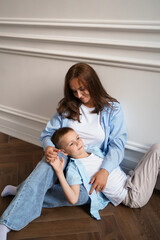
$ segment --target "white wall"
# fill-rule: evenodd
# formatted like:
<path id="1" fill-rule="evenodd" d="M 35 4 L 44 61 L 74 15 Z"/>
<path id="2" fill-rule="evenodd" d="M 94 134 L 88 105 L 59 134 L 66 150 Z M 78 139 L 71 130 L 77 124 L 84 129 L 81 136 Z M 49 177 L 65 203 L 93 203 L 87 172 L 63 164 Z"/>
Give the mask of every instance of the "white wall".
<path id="1" fill-rule="evenodd" d="M 57 102 L 63 97 L 63 88 L 64 76 L 69 67 L 76 62 L 83 61 L 92 65 L 99 75 L 103 84 L 108 90 L 109 93 L 120 101 L 124 110 L 128 131 L 128 142 L 126 148 L 126 154 L 130 160 L 130 166 L 136 162 L 141 153 L 144 153 L 150 145 L 156 142 L 160 142 L 160 95 L 159 95 L 160 83 L 160 0 L 139 0 L 132 1 L 124 0 L 114 1 L 104 0 L 98 1 L 92 0 L 88 1 L 66 0 L 53 1 L 49 0 L 44 1 L 40 0 L 29 1 L 19 0 L 12 1 L 6 0 L 0 0 L 0 131 L 4 132 L 33 143 L 39 144 L 39 136 L 46 123 L 56 110 Z"/>

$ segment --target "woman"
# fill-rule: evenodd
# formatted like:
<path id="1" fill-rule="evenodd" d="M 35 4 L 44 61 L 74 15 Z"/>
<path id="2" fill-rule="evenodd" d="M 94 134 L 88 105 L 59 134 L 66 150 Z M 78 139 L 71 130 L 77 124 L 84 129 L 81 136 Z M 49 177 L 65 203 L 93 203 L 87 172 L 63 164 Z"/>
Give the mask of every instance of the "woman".
<path id="1" fill-rule="evenodd" d="M 55 130 L 61 127 L 68 126 L 74 129 L 83 140 L 86 146 L 98 146 L 105 153 L 106 157 L 99 172 L 95 175 L 91 182 L 93 185 L 91 189 L 91 194 L 96 187 L 96 192 L 102 189 L 106 184 L 109 173 L 120 164 L 123 158 L 126 139 L 126 131 L 122 109 L 118 101 L 110 96 L 103 87 L 94 69 L 84 63 L 79 63 L 72 66 L 67 73 L 65 78 L 64 97 L 60 102 L 58 107 L 57 112 L 49 122 L 41 135 L 41 141 L 46 153 L 46 161 L 51 161 L 53 151 L 57 151 L 51 140 L 51 138 Z"/>
<path id="2" fill-rule="evenodd" d="M 68 71 L 65 78 L 64 97 L 60 102 L 58 107 L 57 112 L 47 124 L 41 135 L 41 142 L 45 152 L 45 156 L 39 163 L 30 175 L 18 188 L 16 196 L 3 214 L 0 219 L 0 226 L 5 232 L 5 236 L 10 229 L 15 230 L 19 230 L 26 226 L 30 222 L 39 216 L 43 207 L 71 206 L 65 198 L 61 188 L 57 185 L 54 185 L 54 189 L 52 188 L 57 178 L 52 168 L 47 162 L 54 158 L 56 154 L 60 154 L 58 149 L 56 149 L 51 140 L 52 135 L 58 128 L 68 126 L 72 128 L 77 132 L 84 142 L 86 148 L 90 148 L 94 146 L 98 147 L 105 155 L 105 157 L 100 170 L 94 175 L 90 183 L 92 186 L 90 192 L 91 195 L 94 189 L 98 192 L 103 189 L 107 182 L 108 175 L 120 164 L 123 158 L 126 139 L 126 131 L 122 109 L 118 101 L 110 96 L 103 87 L 94 69 L 85 63 L 79 63 L 72 66 Z M 88 202 L 88 195 L 84 187 L 81 185 L 79 199 L 76 205 L 81 205 Z M 93 147 L 91 151 L 95 151 Z"/>

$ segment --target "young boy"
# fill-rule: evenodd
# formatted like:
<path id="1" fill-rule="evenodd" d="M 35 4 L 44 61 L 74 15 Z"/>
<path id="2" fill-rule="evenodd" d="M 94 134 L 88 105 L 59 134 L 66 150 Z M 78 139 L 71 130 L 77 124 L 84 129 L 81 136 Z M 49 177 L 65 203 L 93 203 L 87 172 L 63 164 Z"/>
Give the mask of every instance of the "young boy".
<path id="1" fill-rule="evenodd" d="M 94 190 L 90 196 L 90 188 L 91 190 L 90 180 L 92 176 L 101 167 L 101 163 L 103 160 L 103 154 L 95 148 L 91 148 L 96 154 L 92 154 L 84 150 L 83 142 L 72 128 L 61 128 L 54 133 L 52 140 L 58 149 L 71 157 L 66 170 L 66 179 L 63 172 L 64 162 L 63 158 L 60 160 L 56 152 L 54 157 L 50 159 L 50 163 L 55 170 L 67 200 L 72 204 L 76 203 L 78 199 L 80 188 L 80 184 L 83 184 L 88 192 L 89 198 L 91 215 L 97 219 L 100 219 L 99 210 L 104 208 L 109 203 L 108 199 L 115 205 L 122 203 L 128 207 L 137 208 L 142 207 L 149 201 L 156 183 L 158 174 L 160 170 L 160 144 L 154 144 L 144 156 L 135 169 L 131 177 L 127 176 L 119 167 L 113 170 L 110 174 L 105 188 L 101 190 L 102 192 Z M 3 196 L 6 196 L 11 194 L 15 195 L 17 190 L 12 185 L 11 188 L 14 188 L 13 191 L 4 189 Z M 9 230 L 4 225 L 0 225 L 5 231 Z"/>
<path id="2" fill-rule="evenodd" d="M 108 198 L 112 204 L 116 206 L 121 203 L 125 204 L 127 206 L 136 208 L 144 206 L 148 201 L 152 194 L 160 168 L 160 145 L 157 144 L 158 148 L 153 155 L 153 149 L 148 152 L 139 164 L 133 173 L 131 177 L 128 176 L 118 167 L 111 172 L 108 178 L 107 183 L 104 189 L 96 194 L 95 190 L 91 195 L 89 195 L 90 199 L 91 205 L 90 209 L 91 215 L 97 219 L 101 219 L 99 215 L 98 210 L 103 209 L 108 203 Z M 75 204 L 78 200 L 79 193 L 80 189 L 80 184 L 84 184 L 89 194 L 90 190 L 91 186 L 89 183 L 93 175 L 100 169 L 103 159 L 93 153 L 89 153 L 85 151 L 83 142 L 73 129 L 65 127 L 60 129 L 55 132 L 52 138 L 53 143 L 65 154 L 69 155 L 71 157 L 70 161 L 66 170 L 66 179 L 63 172 L 64 162 L 63 158 L 60 160 L 57 154 L 51 159 L 50 163 L 56 172 L 58 178 L 60 182 L 62 188 L 67 199 L 71 204 Z"/>

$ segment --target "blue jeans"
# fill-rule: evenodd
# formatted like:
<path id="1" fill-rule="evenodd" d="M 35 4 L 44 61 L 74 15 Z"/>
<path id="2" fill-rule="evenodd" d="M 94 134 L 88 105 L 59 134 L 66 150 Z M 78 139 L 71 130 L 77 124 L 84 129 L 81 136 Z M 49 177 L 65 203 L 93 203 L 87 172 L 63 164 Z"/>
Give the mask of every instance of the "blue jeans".
<path id="1" fill-rule="evenodd" d="M 54 184 L 57 178 L 56 174 L 54 172 L 53 168 L 46 162 L 44 157 L 37 165 L 36 167 L 29 176 L 23 183 L 19 185 L 17 194 L 16 195 L 8 207 L 4 212 L 0 219 L 0 223 L 5 225 L 9 228 L 13 230 L 19 230 L 23 228 L 33 220 L 41 215 L 42 207 L 51 208 L 63 206 L 74 206 L 68 203 L 59 184 Z M 74 205 L 82 205 L 88 203 L 89 199 L 88 194 L 85 188 L 81 184 L 80 188 L 79 201 Z"/>

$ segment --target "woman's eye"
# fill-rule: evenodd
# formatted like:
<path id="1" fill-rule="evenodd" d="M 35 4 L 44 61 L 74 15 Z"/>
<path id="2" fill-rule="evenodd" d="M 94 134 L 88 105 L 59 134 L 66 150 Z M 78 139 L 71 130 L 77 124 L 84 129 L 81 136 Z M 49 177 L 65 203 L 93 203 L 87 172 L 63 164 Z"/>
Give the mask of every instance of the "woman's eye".
<path id="1" fill-rule="evenodd" d="M 78 92 L 79 91 L 81 92 L 85 91 L 85 88 L 79 88 Z M 78 93 L 77 90 L 72 90 L 73 94 L 76 95 Z"/>
<path id="2" fill-rule="evenodd" d="M 85 89 L 86 88 L 81 88 L 80 91 L 84 91 Z"/>

